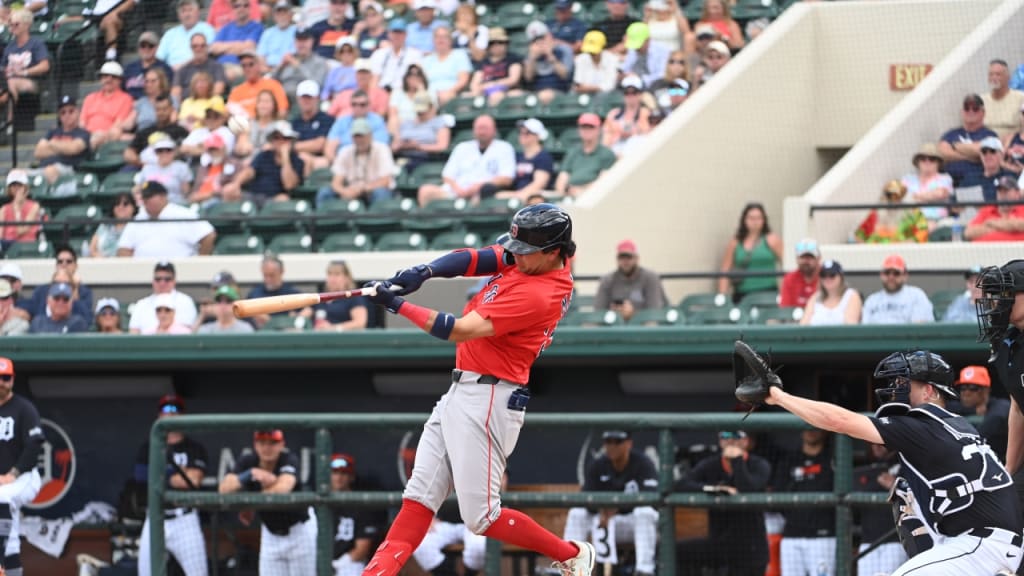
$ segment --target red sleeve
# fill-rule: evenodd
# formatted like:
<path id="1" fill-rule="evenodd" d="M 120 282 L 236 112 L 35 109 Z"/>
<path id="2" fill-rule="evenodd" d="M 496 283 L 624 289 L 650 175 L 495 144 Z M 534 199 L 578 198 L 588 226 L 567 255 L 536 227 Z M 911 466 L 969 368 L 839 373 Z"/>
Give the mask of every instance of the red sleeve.
<path id="1" fill-rule="evenodd" d="M 522 286 L 513 286 L 506 292 L 502 293 L 501 284 L 495 284 L 497 291 L 492 299 L 481 304 L 475 311 L 486 319 L 490 319 L 498 336 L 536 326 L 545 324 L 544 314 L 546 297 L 536 286 L 529 288 Z"/>
<path id="2" fill-rule="evenodd" d="M 989 206 L 985 206 L 980 209 L 973 220 L 968 225 L 974 226 L 983 224 L 987 220 L 992 218 L 996 208 Z"/>

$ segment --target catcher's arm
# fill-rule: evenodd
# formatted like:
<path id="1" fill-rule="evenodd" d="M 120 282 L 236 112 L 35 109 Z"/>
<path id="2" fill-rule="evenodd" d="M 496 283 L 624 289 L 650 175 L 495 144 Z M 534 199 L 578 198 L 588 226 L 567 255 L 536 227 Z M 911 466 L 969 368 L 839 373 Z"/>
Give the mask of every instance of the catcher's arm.
<path id="1" fill-rule="evenodd" d="M 779 406 L 792 413 L 814 427 L 834 432 L 841 433 L 876 444 L 885 444 L 873 422 L 866 416 L 829 403 L 807 399 L 792 395 L 777 387 L 771 387 L 765 400 L 766 404 Z"/>

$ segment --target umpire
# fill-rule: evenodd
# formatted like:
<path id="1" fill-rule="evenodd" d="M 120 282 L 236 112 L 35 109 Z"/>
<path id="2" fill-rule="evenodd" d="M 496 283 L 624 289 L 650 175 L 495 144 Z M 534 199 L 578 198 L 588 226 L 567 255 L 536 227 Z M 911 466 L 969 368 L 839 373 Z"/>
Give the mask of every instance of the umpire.
<path id="1" fill-rule="evenodd" d="M 945 409 L 946 398 L 955 398 L 953 369 L 938 355 L 925 351 L 895 352 L 880 362 L 873 375 L 888 382 L 875 392 L 882 405 L 872 418 L 829 403 L 796 397 L 773 385 L 764 401 L 784 408 L 814 426 L 896 449 L 902 464 L 892 500 L 900 538 L 910 557 L 892 576 L 912 574 L 989 576 L 1001 570 L 1016 570 L 1022 559 L 1022 521 L 1009 474 L 971 423 Z"/>

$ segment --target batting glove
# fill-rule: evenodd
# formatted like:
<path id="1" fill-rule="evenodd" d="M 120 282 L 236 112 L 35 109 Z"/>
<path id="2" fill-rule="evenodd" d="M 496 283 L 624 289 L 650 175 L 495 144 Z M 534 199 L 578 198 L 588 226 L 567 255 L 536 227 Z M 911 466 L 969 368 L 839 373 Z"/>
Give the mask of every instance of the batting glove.
<path id="1" fill-rule="evenodd" d="M 376 293 L 369 298 L 376 304 L 382 305 L 389 311 L 397 314 L 398 310 L 405 301 L 405 299 L 400 297 L 397 292 L 391 290 L 393 284 L 389 281 L 376 281 L 364 284 L 364 287 L 372 287 L 376 289 Z"/>
<path id="2" fill-rule="evenodd" d="M 432 270 L 428 265 L 424 264 L 419 265 L 401 270 L 394 276 L 386 280 L 397 287 L 395 294 L 402 296 L 412 293 L 418 290 L 425 281 L 432 277 Z"/>

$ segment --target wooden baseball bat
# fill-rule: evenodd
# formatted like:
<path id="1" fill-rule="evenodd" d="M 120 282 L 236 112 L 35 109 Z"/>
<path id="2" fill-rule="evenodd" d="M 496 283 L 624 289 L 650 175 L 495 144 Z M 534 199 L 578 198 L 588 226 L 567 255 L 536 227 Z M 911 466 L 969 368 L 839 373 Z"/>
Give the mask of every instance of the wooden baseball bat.
<path id="1" fill-rule="evenodd" d="M 315 293 L 305 293 L 240 300 L 233 303 L 232 309 L 236 318 L 248 318 L 253 316 L 300 309 L 328 301 L 361 296 L 373 296 L 376 292 L 374 286 L 346 291 Z"/>

